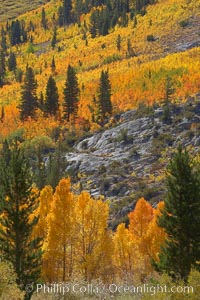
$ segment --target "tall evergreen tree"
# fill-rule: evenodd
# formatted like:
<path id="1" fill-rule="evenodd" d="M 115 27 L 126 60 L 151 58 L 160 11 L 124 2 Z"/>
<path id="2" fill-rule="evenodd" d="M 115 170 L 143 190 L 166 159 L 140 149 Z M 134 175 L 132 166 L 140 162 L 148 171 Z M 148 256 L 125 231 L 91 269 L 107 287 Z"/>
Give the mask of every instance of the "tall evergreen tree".
<path id="1" fill-rule="evenodd" d="M 0 46 L 3 50 L 5 54 L 7 50 L 7 46 L 6 33 L 4 29 L 4 27 L 2 27 L 1 30 L 1 39 Z"/>
<path id="2" fill-rule="evenodd" d="M 34 72 L 32 68 L 28 66 L 26 70 L 24 82 L 22 86 L 21 99 L 21 103 L 19 107 L 20 111 L 20 118 L 23 120 L 27 119 L 29 116 L 33 118 L 35 117 L 36 110 L 38 106 L 37 98 L 36 94 L 37 84 L 34 76 Z"/>
<path id="3" fill-rule="evenodd" d="M 67 74 L 67 76 L 65 84 L 64 93 L 64 116 L 68 122 L 69 120 L 70 122 L 70 117 L 72 117 L 75 119 L 77 116 L 78 111 L 79 95 L 80 91 L 78 85 L 78 81 L 77 76 L 74 69 L 70 64 L 68 67 Z"/>
<path id="4" fill-rule="evenodd" d="M 60 27 L 64 25 L 64 11 L 63 6 L 59 6 L 58 11 L 58 24 Z"/>
<path id="5" fill-rule="evenodd" d="M 55 60 L 54 55 L 51 63 L 51 70 L 54 75 L 56 68 Z"/>
<path id="6" fill-rule="evenodd" d="M 8 67 L 9 71 L 15 71 L 17 66 L 16 57 L 14 52 L 10 52 L 8 60 Z"/>
<path id="7" fill-rule="evenodd" d="M 173 95 L 175 91 L 174 85 L 171 78 L 168 76 L 166 77 L 165 88 L 165 94 L 163 100 L 163 117 L 162 119 L 164 123 L 170 124 L 171 122 L 171 114 L 172 102 L 171 102 Z"/>
<path id="8" fill-rule="evenodd" d="M 32 187 L 32 179 L 30 168 L 19 147 L 15 144 L 10 150 L 10 155 L 9 160 L 6 164 L 7 155 L 5 158 L 3 153 L 0 162 L 1 192 L 0 196 L 4 204 L 3 209 L 3 213 L 0 218 L 0 250 L 2 257 L 0 258 L 7 260 L 13 264 L 17 277 L 17 283 L 21 289 L 26 291 L 26 286 L 37 282 L 40 276 L 41 256 L 41 240 L 37 238 L 32 238 L 32 231 L 38 220 L 38 217 L 32 217 L 37 207 L 36 194 Z M 33 290 L 25 293 L 25 300 L 30 300 Z"/>
<path id="9" fill-rule="evenodd" d="M 120 34 L 118 34 L 116 44 L 118 52 L 119 51 L 121 50 L 121 38 Z"/>
<path id="10" fill-rule="evenodd" d="M 41 24 L 41 26 L 44 27 L 42 28 L 46 30 L 47 28 L 47 22 L 46 15 L 44 7 L 42 9 Z"/>
<path id="11" fill-rule="evenodd" d="M 63 5 L 64 21 L 64 25 L 69 24 L 72 22 L 72 12 L 71 14 L 72 8 L 72 0 L 63 0 Z"/>
<path id="12" fill-rule="evenodd" d="M 55 80 L 54 79 L 51 75 L 48 80 L 46 88 L 45 107 L 45 112 L 48 114 L 56 116 L 57 112 L 58 112 L 59 104 L 59 100 L 58 91 Z"/>
<path id="13" fill-rule="evenodd" d="M 54 49 L 57 42 L 57 29 L 58 28 L 54 27 L 52 40 L 51 41 L 51 47 Z"/>
<path id="14" fill-rule="evenodd" d="M 111 93 L 111 85 L 110 83 L 108 70 L 106 71 L 102 71 L 101 74 L 99 87 L 98 98 L 99 114 L 100 120 L 105 118 L 107 116 L 112 114 L 112 110 Z"/>
<path id="15" fill-rule="evenodd" d="M 3 86 L 4 82 L 4 80 L 6 73 L 5 58 L 5 54 L 3 50 L 4 49 L 0 49 L 0 87 Z"/>
<path id="16" fill-rule="evenodd" d="M 161 250 L 160 258 L 160 262 L 156 264 L 158 270 L 166 272 L 175 279 L 181 279 L 186 282 L 191 269 L 193 267 L 199 268 L 200 254 L 200 182 L 199 167 L 190 157 L 188 152 L 179 145 L 177 152 L 171 160 L 168 166 L 166 182 L 167 191 L 164 208 L 161 215 L 158 220 L 158 225 L 163 228 L 164 228 L 168 236 L 166 241 Z"/>

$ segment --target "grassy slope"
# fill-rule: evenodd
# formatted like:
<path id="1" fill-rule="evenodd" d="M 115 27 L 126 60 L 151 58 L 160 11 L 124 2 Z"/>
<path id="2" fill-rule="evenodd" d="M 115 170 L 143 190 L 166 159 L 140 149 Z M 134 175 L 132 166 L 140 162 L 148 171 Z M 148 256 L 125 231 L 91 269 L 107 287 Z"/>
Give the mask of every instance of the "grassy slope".
<path id="1" fill-rule="evenodd" d="M 36 30 L 32 33 L 36 47 L 36 54 L 27 54 L 27 44 L 15 50 L 18 54 L 18 65 L 24 70 L 27 63 L 33 66 L 37 75 L 38 87 L 38 95 L 41 91 L 45 92 L 45 87 L 48 77 L 51 73 L 50 64 L 54 54 L 56 62 L 56 79 L 60 94 L 60 100 L 62 103 L 62 93 L 66 74 L 66 70 L 69 63 L 76 67 L 79 79 L 80 87 L 85 86 L 81 91 L 81 95 L 80 116 L 90 116 L 87 105 L 91 103 L 93 96 L 97 90 L 101 70 L 109 68 L 113 94 L 112 98 L 116 112 L 120 110 L 125 110 L 135 107 L 139 101 L 143 100 L 151 103 L 162 98 L 163 92 L 164 80 L 167 74 L 173 77 L 177 89 L 176 98 L 183 98 L 198 91 L 199 87 L 200 77 L 199 71 L 200 67 L 200 62 L 198 58 L 200 55 L 200 49 L 198 48 L 186 51 L 182 53 L 173 53 L 178 51 L 178 44 L 188 43 L 199 39 L 198 29 L 200 22 L 200 0 L 191 0 L 189 4 L 187 0 L 180 0 L 178 3 L 174 0 L 164 0 L 159 3 L 148 8 L 147 13 L 144 17 L 138 16 L 137 28 L 133 28 L 133 22 L 131 22 L 127 28 L 115 28 L 108 36 L 91 39 L 90 34 L 87 32 L 88 46 L 86 46 L 83 37 L 84 27 L 75 25 L 70 27 L 65 30 L 62 28 L 58 28 L 58 37 L 59 41 L 57 45 L 61 47 L 62 51 L 52 50 L 48 44 L 52 36 L 51 21 L 52 14 L 56 11 L 56 5 L 59 5 L 59 1 L 46 4 L 46 13 L 48 17 L 50 30 L 46 31 L 40 29 L 41 11 L 40 7 L 34 12 L 30 12 L 21 17 L 28 21 L 31 19 L 36 25 Z M 13 83 L 14 84 L 4 86 L 0 94 L 0 103 L 7 104 L 20 101 L 20 93 L 19 84 Z M 127 43 L 129 37 L 138 57 L 126 57 Z M 120 52 L 117 52 L 116 45 L 116 40 L 119 33 L 122 38 L 122 48 Z M 148 34 L 152 34 L 159 39 L 154 42 L 147 42 L 146 38 Z M 189 25 L 183 29 L 178 23 L 183 20 L 189 20 Z M 115 55 L 118 55 L 119 60 L 108 64 L 107 61 Z M 152 78 L 148 78 L 149 70 L 152 74 Z M 44 69 L 45 61 L 48 63 L 48 67 Z M 85 16 L 86 22 L 89 17 Z M 12 73 L 9 78 L 12 80 Z"/>
<path id="2" fill-rule="evenodd" d="M 21 14 L 34 9 L 48 1 L 44 0 L 2 0 L 0 2 L 0 21 L 5 21 L 12 18 L 16 17 Z"/>

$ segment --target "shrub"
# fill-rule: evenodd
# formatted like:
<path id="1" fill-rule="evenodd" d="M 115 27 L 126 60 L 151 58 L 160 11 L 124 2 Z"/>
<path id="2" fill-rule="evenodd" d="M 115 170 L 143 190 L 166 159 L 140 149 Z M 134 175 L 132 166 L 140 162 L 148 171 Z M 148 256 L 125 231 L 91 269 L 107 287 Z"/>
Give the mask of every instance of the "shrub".
<path id="1" fill-rule="evenodd" d="M 147 41 L 150 42 L 154 42 L 155 41 L 155 37 L 151 34 L 152 35 L 147 35 Z"/>
<path id="2" fill-rule="evenodd" d="M 189 25 L 189 21 L 187 20 L 183 20 L 179 22 L 180 27 L 184 28 L 188 26 Z"/>

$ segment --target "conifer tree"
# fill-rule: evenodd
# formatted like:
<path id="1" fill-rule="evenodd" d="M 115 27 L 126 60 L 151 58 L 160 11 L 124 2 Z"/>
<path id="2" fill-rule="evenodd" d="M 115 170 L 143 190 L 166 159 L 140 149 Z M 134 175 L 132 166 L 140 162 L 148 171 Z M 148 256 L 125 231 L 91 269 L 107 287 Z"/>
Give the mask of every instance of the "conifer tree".
<path id="1" fill-rule="evenodd" d="M 121 49 L 121 38 L 120 34 L 118 34 L 116 43 L 117 47 L 117 50 L 120 51 Z"/>
<path id="2" fill-rule="evenodd" d="M 5 53 L 6 53 L 7 47 L 6 33 L 4 29 L 4 27 L 2 27 L 1 30 L 1 39 L 0 46 L 4 52 Z"/>
<path id="3" fill-rule="evenodd" d="M 63 5 L 64 21 L 64 25 L 69 24 L 72 22 L 72 13 L 71 15 L 72 7 L 72 0 L 63 0 Z"/>
<path id="4" fill-rule="evenodd" d="M 15 71 L 17 66 L 16 57 L 14 52 L 10 52 L 10 54 L 8 60 L 8 70 L 11 71 Z"/>
<path id="5" fill-rule="evenodd" d="M 77 116 L 78 111 L 79 95 L 80 91 L 78 85 L 78 81 L 77 76 L 73 67 L 69 65 L 68 67 L 67 74 L 67 78 L 65 83 L 64 96 L 64 116 L 68 122 L 69 120 L 70 122 L 70 117 L 72 117 L 75 119 Z"/>
<path id="6" fill-rule="evenodd" d="M 108 70 L 106 71 L 102 71 L 101 74 L 99 87 L 98 96 L 99 116 L 100 120 L 104 119 L 107 115 L 111 115 L 112 114 L 112 110 L 111 93 L 111 85 L 110 83 Z"/>
<path id="7" fill-rule="evenodd" d="M 165 94 L 163 100 L 163 116 L 162 121 L 168 124 L 172 123 L 171 122 L 171 111 L 172 105 L 171 101 L 174 93 L 175 91 L 174 86 L 172 80 L 168 75 L 165 82 Z"/>
<path id="8" fill-rule="evenodd" d="M 0 218 L 0 251 L 2 258 L 12 263 L 17 276 L 16 282 L 22 290 L 26 290 L 26 286 L 37 282 L 40 274 L 41 256 L 41 252 L 40 248 L 41 240 L 37 238 L 32 238 L 32 231 L 38 220 L 38 218 L 33 216 L 38 204 L 36 200 L 38 194 L 32 186 L 32 178 L 30 168 L 24 156 L 16 142 L 10 149 L 10 157 L 8 163 L 6 163 L 7 155 L 5 158 L 3 152 L 0 162 L 1 192 L 0 196 L 3 202 L 3 212 Z M 33 291 L 31 292 L 26 292 L 24 300 L 30 300 Z"/>
<path id="9" fill-rule="evenodd" d="M 64 11 L 63 6 L 59 6 L 58 11 L 58 24 L 60 27 L 64 25 Z"/>
<path id="10" fill-rule="evenodd" d="M 46 30 L 47 28 L 47 22 L 46 15 L 44 7 L 42 9 L 41 24 L 41 26 L 44 27 L 42 28 Z"/>
<path id="11" fill-rule="evenodd" d="M 56 67 L 54 56 L 53 57 L 51 64 L 51 69 L 52 73 L 55 73 Z"/>
<path id="12" fill-rule="evenodd" d="M 39 107 L 43 112 L 44 108 L 44 96 L 42 90 L 40 93 L 39 100 L 39 104 L 38 102 Z"/>
<path id="13" fill-rule="evenodd" d="M 57 112 L 58 112 L 59 104 L 58 99 L 59 101 L 58 91 L 55 80 L 54 79 L 52 76 L 50 76 L 47 83 L 46 89 L 45 106 L 45 112 L 48 114 L 56 116 Z"/>
<path id="14" fill-rule="evenodd" d="M 54 49 L 57 42 L 57 29 L 58 28 L 54 27 L 52 40 L 51 41 L 51 47 Z"/>
<path id="15" fill-rule="evenodd" d="M 37 84 L 35 79 L 33 70 L 31 67 L 27 67 L 25 75 L 24 83 L 23 83 L 21 95 L 21 103 L 19 107 L 20 111 L 20 116 L 21 120 L 24 120 L 28 118 L 29 116 L 33 118 L 35 117 L 36 110 L 38 106 L 36 92 Z"/>
<path id="16" fill-rule="evenodd" d="M 162 210 L 162 214 L 158 219 L 158 225 L 165 230 L 167 234 L 167 238 L 164 245 L 161 249 L 160 262 L 155 264 L 158 270 L 166 272 L 174 279 L 181 279 L 186 282 L 192 267 L 199 268 L 200 254 L 200 184 L 199 167 L 190 157 L 188 151 L 179 146 L 177 152 L 171 160 L 167 169 L 167 176 L 166 180 L 167 192 L 164 204 L 164 209 Z"/>
<path id="17" fill-rule="evenodd" d="M 4 80 L 6 73 L 5 58 L 5 54 L 3 50 L 4 49 L 0 49 L 0 87 L 3 86 L 4 82 Z"/>

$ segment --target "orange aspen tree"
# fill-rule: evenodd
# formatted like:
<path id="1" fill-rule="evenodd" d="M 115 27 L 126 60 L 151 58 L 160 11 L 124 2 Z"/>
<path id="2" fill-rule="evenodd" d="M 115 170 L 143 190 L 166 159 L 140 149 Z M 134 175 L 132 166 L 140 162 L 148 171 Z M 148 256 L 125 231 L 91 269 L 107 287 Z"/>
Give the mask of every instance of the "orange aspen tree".
<path id="1" fill-rule="evenodd" d="M 158 226 L 157 223 L 158 217 L 162 214 L 162 210 L 164 207 L 164 201 L 162 201 L 158 203 L 157 207 L 154 211 L 154 217 L 150 223 L 148 228 L 147 233 L 145 237 L 145 242 L 147 246 L 147 251 L 150 258 L 151 259 L 155 259 L 153 260 L 158 261 L 160 250 L 161 245 L 163 244 L 167 236 L 167 235 L 164 229 Z"/>
<path id="2" fill-rule="evenodd" d="M 141 277 L 141 281 L 152 269 L 147 250 L 146 237 L 150 222 L 151 222 L 154 216 L 154 211 L 152 207 L 144 198 L 140 198 L 137 203 L 135 207 L 134 211 L 129 214 L 129 223 L 130 221 L 129 228 L 131 234 L 132 232 L 134 242 L 137 246 L 138 247 L 139 255 L 140 258 L 138 262 L 138 265 L 140 269 Z"/>
<path id="3" fill-rule="evenodd" d="M 75 236 L 74 229 L 74 213 L 75 201 L 74 196 L 70 189 L 70 178 L 64 179 L 66 178 L 60 180 L 53 197 L 52 206 L 51 211 L 48 216 L 48 233 L 45 248 L 44 261 L 45 269 L 43 270 L 46 276 L 45 276 L 50 282 L 55 281 L 65 281 L 71 277 L 73 272 L 75 250 L 74 247 L 74 240 Z"/>

